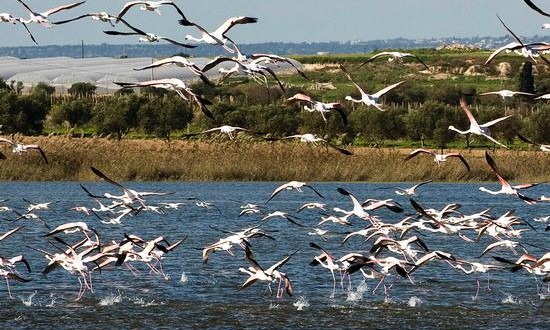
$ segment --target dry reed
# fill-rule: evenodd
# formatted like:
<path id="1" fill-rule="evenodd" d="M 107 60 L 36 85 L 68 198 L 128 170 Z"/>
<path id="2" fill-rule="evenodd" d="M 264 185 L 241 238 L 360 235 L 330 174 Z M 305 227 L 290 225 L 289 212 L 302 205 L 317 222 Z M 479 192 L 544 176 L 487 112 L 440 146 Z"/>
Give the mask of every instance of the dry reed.
<path id="1" fill-rule="evenodd" d="M 100 138 L 73 138 L 54 136 L 49 137 L 21 137 L 21 143 L 38 143 L 47 154 L 50 164 L 45 165 L 39 154 L 32 151 L 19 155 L 12 154 L 6 146 L 0 149 L 8 158 L 0 162 L 0 180 L 53 181 L 81 181 L 98 180 L 90 170 L 90 166 L 97 167 L 117 180 L 156 181 L 162 180 L 209 181 L 286 181 L 290 180 L 313 181 L 375 181 L 379 182 L 432 180 L 453 182 L 476 181 L 497 181 L 484 160 L 484 150 L 461 150 L 472 168 L 469 173 L 457 159 L 450 159 L 439 168 L 430 156 L 418 156 L 406 162 L 402 160 L 411 149 L 349 147 L 354 156 L 344 156 L 331 149 L 298 143 L 270 142 L 221 142 L 173 141 L 169 143 L 159 140 L 112 140 Z M 550 181 L 550 154 L 536 151 L 499 150 L 492 154 L 503 176 L 511 181 L 532 182 Z"/>

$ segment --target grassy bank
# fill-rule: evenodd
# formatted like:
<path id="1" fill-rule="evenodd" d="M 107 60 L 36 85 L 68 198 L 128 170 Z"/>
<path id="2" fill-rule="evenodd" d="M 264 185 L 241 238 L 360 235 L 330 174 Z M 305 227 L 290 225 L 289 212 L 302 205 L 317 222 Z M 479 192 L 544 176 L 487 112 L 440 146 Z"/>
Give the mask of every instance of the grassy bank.
<path id="1" fill-rule="evenodd" d="M 90 170 L 91 165 L 118 180 L 154 181 L 158 180 L 207 181 L 213 180 L 228 181 L 236 180 L 251 181 L 286 181 L 290 180 L 313 181 L 416 181 L 430 179 L 453 182 L 482 181 L 497 181 L 485 161 L 482 150 L 461 150 L 472 168 L 469 174 L 457 159 L 451 159 L 438 168 L 431 157 L 421 155 L 406 162 L 401 161 L 410 149 L 350 147 L 355 156 L 345 156 L 321 146 L 276 142 L 222 142 L 210 143 L 190 141 L 173 141 L 169 144 L 159 140 L 112 140 L 97 138 L 70 138 L 54 136 L 50 137 L 24 137 L 19 140 L 24 143 L 37 143 L 45 150 L 50 163 L 45 165 L 38 153 L 31 151 L 21 155 L 14 155 L 5 146 L 1 150 L 8 158 L 0 162 L 0 180 L 27 180 L 31 181 L 66 180 L 81 181 L 98 180 Z M 550 154 L 536 151 L 504 150 L 500 149 L 492 154 L 504 177 L 512 181 L 531 182 L 550 181 Z"/>

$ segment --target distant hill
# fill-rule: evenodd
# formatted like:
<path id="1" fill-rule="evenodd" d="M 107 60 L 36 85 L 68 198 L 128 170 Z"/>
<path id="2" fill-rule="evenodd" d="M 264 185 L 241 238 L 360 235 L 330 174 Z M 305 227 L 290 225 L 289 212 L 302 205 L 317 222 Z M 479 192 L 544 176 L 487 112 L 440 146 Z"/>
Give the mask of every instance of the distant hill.
<path id="1" fill-rule="evenodd" d="M 295 43 L 273 42 L 250 44 L 244 44 L 239 47 L 246 53 L 274 53 L 280 55 L 330 53 L 334 54 L 349 53 L 369 53 L 378 49 L 403 49 L 436 48 L 446 45 L 457 44 L 470 45 L 482 49 L 495 49 L 513 40 L 508 36 L 496 37 L 447 38 L 429 39 L 408 39 L 400 38 L 383 40 L 336 42 L 309 42 Z M 82 56 L 87 57 L 159 57 L 177 54 L 186 54 L 193 57 L 215 56 L 224 54 L 222 48 L 205 45 L 201 45 L 193 49 L 182 48 L 171 44 L 138 44 L 116 45 L 110 44 L 88 45 L 78 45 L 55 45 L 20 47 L 0 47 L 0 56 L 11 56 L 21 58 L 57 57 L 61 56 L 78 58 Z M 523 42 L 542 41 L 543 37 L 536 36 L 529 38 L 524 38 Z"/>

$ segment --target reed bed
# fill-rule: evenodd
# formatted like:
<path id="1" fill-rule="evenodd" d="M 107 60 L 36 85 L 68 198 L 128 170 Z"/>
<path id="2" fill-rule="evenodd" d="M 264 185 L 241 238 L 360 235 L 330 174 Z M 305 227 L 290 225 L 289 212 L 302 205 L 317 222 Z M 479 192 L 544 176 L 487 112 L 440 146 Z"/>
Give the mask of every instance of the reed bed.
<path id="1" fill-rule="evenodd" d="M 6 156 L 6 160 L 0 161 L 0 180 L 49 181 L 90 181 L 99 179 L 90 171 L 90 166 L 96 167 L 117 180 L 132 181 L 287 181 L 291 180 L 310 181 L 366 181 L 381 182 L 414 181 L 430 179 L 449 182 L 497 181 L 484 160 L 484 150 L 460 150 L 470 163 L 471 171 L 467 172 L 462 163 L 456 159 L 450 159 L 440 167 L 428 155 L 420 155 L 406 162 L 402 160 L 412 149 L 349 147 L 354 156 L 342 155 L 330 148 L 299 143 L 271 142 L 211 142 L 189 141 L 133 140 L 113 140 L 101 138 L 75 138 L 52 136 L 48 137 L 23 137 L 18 140 L 24 143 L 35 143 L 40 145 L 48 156 L 49 164 L 45 164 L 39 154 L 32 151 L 19 155 L 12 154 L 7 146 L 0 149 Z M 536 151 L 498 149 L 492 154 L 503 176 L 510 181 L 533 182 L 550 182 L 550 154 Z"/>

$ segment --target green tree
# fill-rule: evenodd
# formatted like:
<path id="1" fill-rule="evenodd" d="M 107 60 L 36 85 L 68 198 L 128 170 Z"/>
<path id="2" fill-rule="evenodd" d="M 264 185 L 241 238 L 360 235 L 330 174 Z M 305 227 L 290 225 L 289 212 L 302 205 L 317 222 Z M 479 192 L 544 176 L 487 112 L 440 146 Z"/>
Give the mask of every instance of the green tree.
<path id="1" fill-rule="evenodd" d="M 82 99 L 74 99 L 66 101 L 54 106 L 50 112 L 52 123 L 56 125 L 59 125 L 66 121 L 72 127 L 73 127 L 87 123 L 92 117 L 92 113 L 93 105 L 90 100 Z"/>
<path id="2" fill-rule="evenodd" d="M 137 114 L 139 110 L 140 102 L 144 101 L 135 95 L 125 95 L 123 96 L 115 96 L 106 98 L 96 104 L 93 109 L 93 118 L 92 120 L 96 127 L 97 132 L 103 134 L 116 134 L 119 140 L 124 134 L 128 133 L 130 129 L 136 127 L 137 118 Z"/>
<path id="3" fill-rule="evenodd" d="M 193 109 L 177 95 L 169 95 L 171 96 L 149 98 L 148 101 L 141 106 L 138 112 L 139 127 L 146 133 L 152 133 L 162 138 L 170 140 L 170 133 L 176 130 L 185 128 L 191 121 L 193 117 Z"/>
<path id="4" fill-rule="evenodd" d="M 95 92 L 97 88 L 98 87 L 90 83 L 84 82 L 78 82 L 73 84 L 72 84 L 70 88 L 68 89 L 68 93 L 73 96 L 82 97 L 89 97 L 96 93 Z"/>

